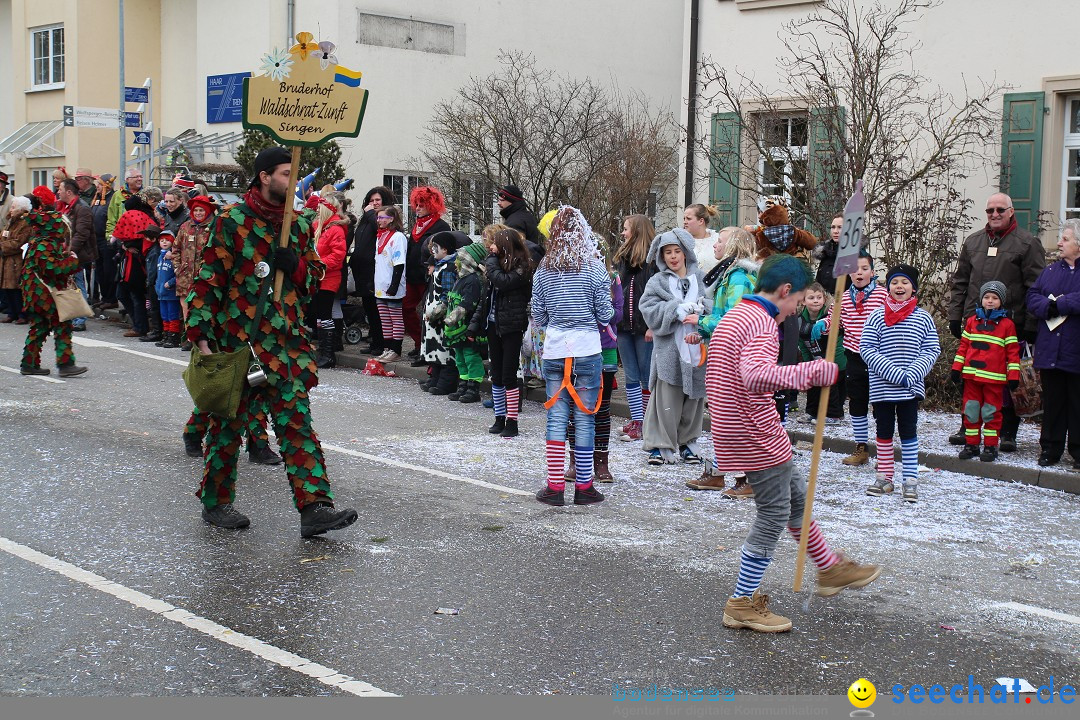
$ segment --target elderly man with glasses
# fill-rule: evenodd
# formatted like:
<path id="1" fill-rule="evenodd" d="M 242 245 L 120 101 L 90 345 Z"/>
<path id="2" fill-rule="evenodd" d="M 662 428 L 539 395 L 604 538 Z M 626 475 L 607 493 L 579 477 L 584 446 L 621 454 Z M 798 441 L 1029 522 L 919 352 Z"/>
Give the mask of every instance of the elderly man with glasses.
<path id="1" fill-rule="evenodd" d="M 957 267 L 952 279 L 948 316 L 950 331 L 957 338 L 961 337 L 964 321 L 973 314 L 980 303 L 980 289 L 984 283 L 995 280 L 1003 283 L 1007 291 L 1005 305 L 1021 339 L 1032 344 L 1036 336 L 1038 319 L 1028 312 L 1025 304 L 1028 290 L 1037 280 L 1045 267 L 1045 250 L 1041 242 L 1017 224 L 1012 199 L 1004 193 L 995 193 L 986 202 L 987 225 L 966 238 L 960 250 Z M 1000 436 L 1000 451 L 1013 453 L 1016 449 L 1016 436 L 1019 420 L 1012 408 L 1010 400 L 1006 399 Z M 949 438 L 951 444 L 963 446 L 966 437 L 963 429 Z"/>

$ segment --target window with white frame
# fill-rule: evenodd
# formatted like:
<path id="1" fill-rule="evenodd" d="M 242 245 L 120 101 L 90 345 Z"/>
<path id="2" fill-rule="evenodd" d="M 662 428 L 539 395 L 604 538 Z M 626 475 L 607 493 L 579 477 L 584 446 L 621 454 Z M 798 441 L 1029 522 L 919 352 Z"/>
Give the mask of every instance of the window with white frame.
<path id="1" fill-rule="evenodd" d="M 51 188 L 51 176 L 54 169 L 34 169 L 31 173 L 31 186 L 34 187 L 43 186 Z"/>
<path id="2" fill-rule="evenodd" d="M 62 25 L 32 29 L 31 47 L 32 55 L 31 70 L 33 74 L 32 81 L 32 88 L 43 88 L 63 84 L 65 77 L 64 37 L 64 29 Z"/>
<path id="3" fill-rule="evenodd" d="M 1066 99 L 1065 105 L 1067 114 L 1065 125 L 1064 151 L 1063 192 L 1060 217 L 1063 219 L 1080 218 L 1080 96 L 1075 96 Z"/>
<path id="4" fill-rule="evenodd" d="M 763 118 L 760 123 L 762 153 L 759 158 L 757 183 L 761 195 L 778 195 L 801 202 L 805 200 L 808 150 L 808 117 L 804 114 Z"/>
<path id="5" fill-rule="evenodd" d="M 416 187 L 429 185 L 430 179 L 425 176 L 400 173 L 385 173 L 383 177 L 383 185 L 393 192 L 403 212 L 403 219 L 409 228 L 415 221 L 415 214 L 409 206 L 409 193 Z"/>

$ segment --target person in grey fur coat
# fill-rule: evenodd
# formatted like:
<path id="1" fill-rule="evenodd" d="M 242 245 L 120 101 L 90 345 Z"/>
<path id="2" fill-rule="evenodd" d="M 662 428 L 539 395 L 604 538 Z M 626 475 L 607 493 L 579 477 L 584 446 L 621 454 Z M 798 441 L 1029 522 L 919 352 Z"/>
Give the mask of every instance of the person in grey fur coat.
<path id="1" fill-rule="evenodd" d="M 694 238 L 686 231 L 678 227 L 655 236 L 646 260 L 655 263 L 659 271 L 649 280 L 639 305 L 642 316 L 653 334 L 654 344 L 649 382 L 652 394 L 642 428 L 643 449 L 650 453 L 648 463 L 655 465 L 682 461 L 694 464 L 701 464 L 701 456 L 696 444 L 702 429 L 705 400 L 705 361 L 706 347 L 697 328 L 699 317 L 711 309 L 706 297 L 704 279 L 694 251 Z"/>

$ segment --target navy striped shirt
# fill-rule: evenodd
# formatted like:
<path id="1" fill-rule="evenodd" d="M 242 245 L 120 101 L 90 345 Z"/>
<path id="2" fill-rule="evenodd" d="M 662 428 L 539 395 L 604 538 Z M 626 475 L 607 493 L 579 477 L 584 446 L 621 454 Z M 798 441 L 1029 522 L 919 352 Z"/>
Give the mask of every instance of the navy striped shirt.
<path id="1" fill-rule="evenodd" d="M 870 402 L 901 402 L 915 398 L 924 399 L 926 394 L 924 380 L 939 356 L 940 346 L 936 327 L 930 315 L 922 308 L 916 307 L 907 318 L 892 326 L 885 324 L 885 307 L 876 310 L 867 318 L 859 344 L 859 352 L 869 371 Z"/>
<path id="2" fill-rule="evenodd" d="M 604 266 L 597 261 L 591 261 L 588 266 L 577 272 L 551 270 L 541 267 L 534 274 L 531 307 L 534 326 L 546 329 L 543 358 L 584 357 L 601 352 L 598 326 L 608 324 L 614 315 L 611 297 L 611 280 Z"/>

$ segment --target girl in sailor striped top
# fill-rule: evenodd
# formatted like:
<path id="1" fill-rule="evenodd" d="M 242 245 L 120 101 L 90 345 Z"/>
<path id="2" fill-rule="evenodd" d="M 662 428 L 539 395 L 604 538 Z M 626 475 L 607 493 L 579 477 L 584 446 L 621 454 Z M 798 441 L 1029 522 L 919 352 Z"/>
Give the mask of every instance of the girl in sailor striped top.
<path id="1" fill-rule="evenodd" d="M 883 307 L 875 311 L 866 321 L 860 343 L 860 353 L 868 368 L 870 391 L 877 431 L 877 475 L 874 483 L 867 488 L 867 495 L 879 496 L 893 492 L 894 451 L 893 446 L 894 427 L 898 424 L 902 450 L 903 499 L 911 503 L 917 502 L 918 450 L 917 424 L 918 406 L 925 396 L 924 378 L 930 372 L 940 352 L 937 330 L 929 313 L 917 306 L 919 271 L 910 265 L 901 264 L 889 269 L 887 276 L 888 296 Z"/>

